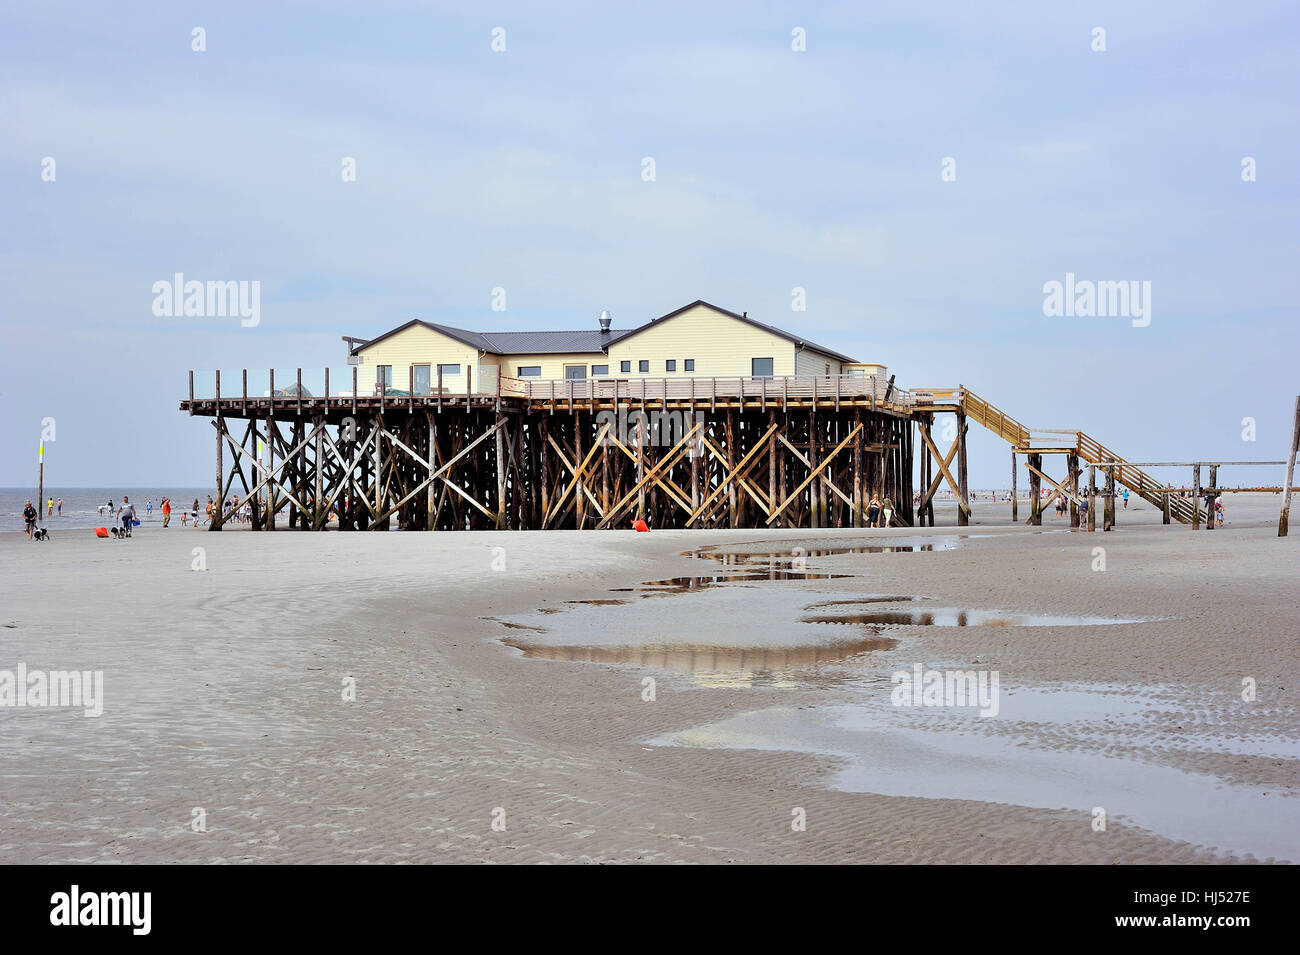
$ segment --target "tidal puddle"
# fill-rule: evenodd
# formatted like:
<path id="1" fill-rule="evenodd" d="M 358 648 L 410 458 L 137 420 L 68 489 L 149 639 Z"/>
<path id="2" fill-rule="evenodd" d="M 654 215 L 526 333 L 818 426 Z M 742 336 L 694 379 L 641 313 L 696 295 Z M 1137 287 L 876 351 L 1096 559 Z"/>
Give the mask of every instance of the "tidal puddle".
<path id="1" fill-rule="evenodd" d="M 718 573 L 684 575 L 658 580 L 646 581 L 635 587 L 611 588 L 610 593 L 637 593 L 645 596 L 694 592 L 726 584 L 766 581 L 810 581 L 853 578 L 860 574 L 808 570 L 805 565 L 808 559 L 848 554 L 871 554 L 953 550 L 964 535 L 930 538 L 899 538 L 900 543 L 878 544 L 847 544 L 813 548 L 809 549 L 795 544 L 783 551 L 716 550 L 711 547 L 684 552 L 680 556 L 698 560 L 705 560 L 720 565 Z"/>
<path id="2" fill-rule="evenodd" d="M 769 572 L 760 573 L 748 571 L 730 574 L 686 575 L 644 582 L 637 587 L 611 588 L 611 593 L 631 593 L 652 594 L 675 593 L 701 590 L 723 584 L 753 581 L 821 580 L 852 577 L 856 575 L 847 574 L 815 573 L 791 570 L 775 569 Z"/>
<path id="3" fill-rule="evenodd" d="M 932 599 L 924 596 L 884 595 L 867 595 L 850 599 L 829 600 L 806 605 L 803 609 L 807 611 L 832 607 L 853 606 L 865 604 L 909 602 Z"/>
<path id="4" fill-rule="evenodd" d="M 1133 619 L 1017 613 L 982 610 L 939 609 L 922 611 L 897 610 L 865 611 L 860 613 L 808 616 L 801 618 L 803 623 L 818 624 L 840 624 L 859 625 L 879 628 L 895 626 L 982 627 L 1050 627 L 1095 626 L 1140 623 L 1145 621 Z"/>
<path id="5" fill-rule="evenodd" d="M 726 646 L 684 643 L 637 646 L 544 645 L 507 638 L 501 642 L 520 651 L 524 658 L 648 667 L 691 675 L 699 685 L 708 687 L 793 686 L 827 686 L 852 680 L 856 672 L 843 666 L 858 661 L 872 651 L 892 649 L 898 641 L 889 638 L 874 638 L 804 647 L 755 646 Z"/>
<path id="6" fill-rule="evenodd" d="M 860 701 L 836 705 L 768 708 L 653 740 L 652 745 L 790 751 L 835 757 L 840 764 L 830 785 L 837 790 L 922 798 L 971 800 L 1080 812 L 1080 825 L 1088 825 L 1095 806 L 1105 808 L 1109 819 L 1139 826 L 1170 838 L 1266 860 L 1300 861 L 1300 802 L 1277 786 L 1237 786 L 1220 778 L 1110 754 L 1113 744 L 1179 746 L 1199 752 L 1240 753 L 1239 741 L 1216 738 L 1219 726 L 1202 726 L 1174 744 L 1160 734 L 1158 718 L 1187 709 L 1177 699 L 1145 697 L 1116 687 L 1024 687 L 1002 690 L 998 715 L 984 719 L 963 708 L 891 706 L 886 684 L 864 687 Z M 1297 740 L 1262 734 L 1251 741 L 1277 759 L 1300 760 Z"/>
<path id="7" fill-rule="evenodd" d="M 852 554 L 915 553 L 953 550 L 966 535 L 956 535 L 928 538 L 916 537 L 902 538 L 886 543 L 852 544 L 834 545 L 806 548 L 795 542 L 781 551 L 719 550 L 711 547 L 685 552 L 681 555 L 694 559 L 710 560 L 725 566 L 733 566 L 748 570 L 764 565 L 775 571 L 791 567 L 801 568 L 806 559 Z"/>

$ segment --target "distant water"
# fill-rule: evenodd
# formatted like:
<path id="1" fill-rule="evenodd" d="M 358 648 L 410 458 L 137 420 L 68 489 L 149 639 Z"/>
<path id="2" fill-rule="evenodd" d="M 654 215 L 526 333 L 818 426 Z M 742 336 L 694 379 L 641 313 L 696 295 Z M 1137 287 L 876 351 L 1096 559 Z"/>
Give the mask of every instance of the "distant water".
<path id="1" fill-rule="evenodd" d="M 41 506 L 39 524 L 56 533 L 58 529 L 82 529 L 109 525 L 114 522 L 106 507 L 101 515 L 97 509 L 99 505 L 106 505 L 111 497 L 115 508 L 120 506 L 124 495 L 130 498 L 143 525 L 153 524 L 160 525 L 162 520 L 160 507 L 162 498 L 167 495 L 173 502 L 172 524 L 179 524 L 181 504 L 187 507 L 198 497 L 202 514 L 208 497 L 214 493 L 212 488 L 145 488 L 129 487 L 107 488 L 75 488 L 47 486 L 45 490 L 46 499 L 53 497 L 56 503 L 62 498 L 63 504 L 61 517 L 56 506 L 54 516 L 47 516 L 46 508 Z M 0 488 L 0 531 L 24 530 L 22 511 L 28 498 L 36 505 L 36 488 Z M 152 516 L 147 512 L 145 503 L 151 499 L 153 503 Z"/>

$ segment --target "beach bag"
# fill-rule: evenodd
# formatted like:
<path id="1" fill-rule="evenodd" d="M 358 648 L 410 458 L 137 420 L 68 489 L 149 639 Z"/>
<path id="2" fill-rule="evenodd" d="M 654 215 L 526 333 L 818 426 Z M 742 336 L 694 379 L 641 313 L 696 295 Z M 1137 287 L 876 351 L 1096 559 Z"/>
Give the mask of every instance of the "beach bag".
<path id="1" fill-rule="evenodd" d="M 105 538 L 109 537 L 109 533 L 105 527 L 100 527 L 95 529 L 95 533 L 96 537 L 101 538 Z"/>
<path id="2" fill-rule="evenodd" d="M 137 519 L 133 519 L 132 522 L 132 527 L 136 527 L 140 526 L 140 521 Z"/>

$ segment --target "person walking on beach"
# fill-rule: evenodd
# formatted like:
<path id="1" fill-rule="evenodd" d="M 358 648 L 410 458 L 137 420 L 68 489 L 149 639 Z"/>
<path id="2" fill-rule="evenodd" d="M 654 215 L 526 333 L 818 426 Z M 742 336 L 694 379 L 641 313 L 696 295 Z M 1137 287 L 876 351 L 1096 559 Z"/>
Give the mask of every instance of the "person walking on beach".
<path id="1" fill-rule="evenodd" d="M 161 502 L 161 510 L 163 518 L 162 526 L 166 528 L 169 524 L 171 513 L 171 505 L 169 497 L 164 497 Z"/>
<path id="2" fill-rule="evenodd" d="M 54 510 L 54 500 L 51 496 L 48 500 L 47 516 L 53 516 Z"/>
<path id="3" fill-rule="evenodd" d="M 873 495 L 870 501 L 868 509 L 868 527 L 876 527 L 880 516 L 881 506 L 878 496 Z"/>
<path id="4" fill-rule="evenodd" d="M 1123 505 L 1124 509 L 1127 509 L 1129 501 L 1129 491 L 1126 487 L 1123 492 L 1122 496 L 1123 500 Z"/>
<path id="5" fill-rule="evenodd" d="M 57 501 L 57 516 L 61 517 L 62 500 L 60 496 Z"/>
<path id="6" fill-rule="evenodd" d="M 38 511 L 33 505 L 32 501 L 28 498 L 23 513 L 27 537 L 32 540 L 38 517 Z"/>
<path id="7" fill-rule="evenodd" d="M 118 512 L 122 525 L 122 530 L 128 537 L 132 536 L 132 531 L 133 523 L 136 517 L 133 505 L 129 504 L 129 498 L 124 495 L 123 504 Z"/>
<path id="8" fill-rule="evenodd" d="M 193 501 L 191 509 L 191 517 L 195 528 L 199 527 L 199 502 L 197 496 Z"/>
<path id="9" fill-rule="evenodd" d="M 210 496 L 208 496 L 206 507 L 206 517 L 208 525 L 211 526 L 213 521 L 215 506 Z"/>
<path id="10" fill-rule="evenodd" d="M 893 514 L 893 506 L 890 498 L 886 497 L 883 501 L 881 514 L 882 526 L 886 528 L 891 526 Z"/>
<path id="11" fill-rule="evenodd" d="M 147 499 L 146 504 L 146 508 L 147 518 L 151 519 L 152 511 L 153 507 L 151 499 Z"/>

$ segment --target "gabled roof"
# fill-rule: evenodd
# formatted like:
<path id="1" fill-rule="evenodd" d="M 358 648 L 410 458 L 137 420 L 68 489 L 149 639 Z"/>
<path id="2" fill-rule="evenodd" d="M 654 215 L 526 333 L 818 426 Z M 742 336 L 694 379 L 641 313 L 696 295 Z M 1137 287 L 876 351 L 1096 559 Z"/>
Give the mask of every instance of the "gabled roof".
<path id="1" fill-rule="evenodd" d="M 736 320 L 776 335 L 804 348 L 818 352 L 844 362 L 855 362 L 852 358 L 807 340 L 777 327 L 748 318 L 747 314 L 739 314 L 719 307 L 703 300 L 697 300 L 631 330 L 606 332 L 595 329 L 564 331 L 478 332 L 414 319 L 368 341 L 357 340 L 350 353 L 355 354 L 416 325 L 422 326 L 490 354 L 507 355 L 586 353 L 597 354 L 606 351 L 610 345 L 630 338 L 698 306 L 703 306 Z"/>
<path id="2" fill-rule="evenodd" d="M 695 307 L 703 306 L 752 326 L 769 332 L 810 350 L 813 350 L 843 362 L 853 363 L 855 359 L 807 340 L 777 327 L 748 318 L 747 314 L 738 314 L 703 300 L 698 300 L 677 309 L 636 328 L 620 333 L 615 333 L 607 344 L 628 339 L 648 329 L 663 323 Z"/>
<path id="3" fill-rule="evenodd" d="M 584 353 L 599 354 L 613 335 L 598 330 L 497 332 L 483 333 L 414 319 L 375 338 L 357 345 L 352 350 L 353 354 L 417 325 L 430 329 L 476 349 L 498 355 Z"/>

